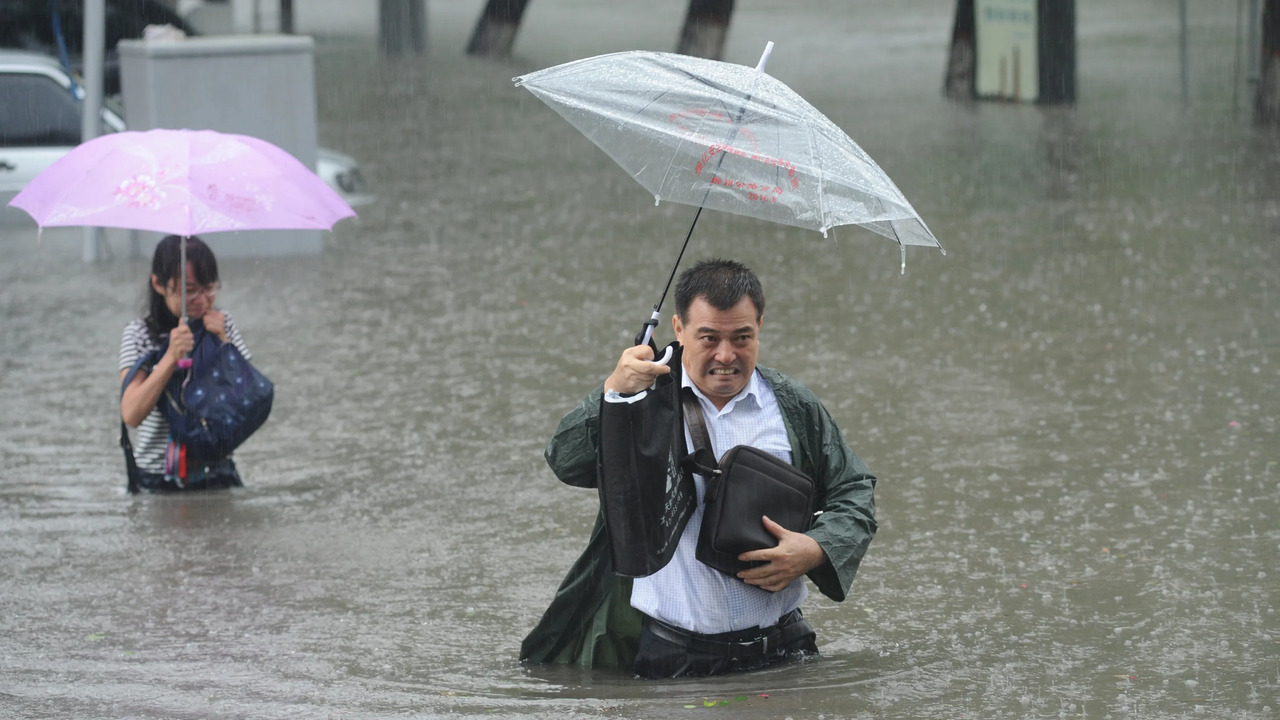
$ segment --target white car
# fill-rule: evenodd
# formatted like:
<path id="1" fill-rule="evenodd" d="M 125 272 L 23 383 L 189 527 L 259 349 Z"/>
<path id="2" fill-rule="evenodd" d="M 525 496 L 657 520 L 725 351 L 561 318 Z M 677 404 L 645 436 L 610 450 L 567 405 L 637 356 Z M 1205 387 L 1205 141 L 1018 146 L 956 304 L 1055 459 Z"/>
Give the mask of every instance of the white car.
<path id="1" fill-rule="evenodd" d="M 80 99 L 84 92 L 54 59 L 37 53 L 0 50 L 0 209 L 36 175 L 79 144 L 81 136 Z M 321 147 L 317 152 L 317 174 L 353 207 L 370 203 L 376 198 L 369 192 L 354 158 Z M 101 133 L 124 131 L 125 125 L 120 111 L 109 98 L 101 114 Z"/>

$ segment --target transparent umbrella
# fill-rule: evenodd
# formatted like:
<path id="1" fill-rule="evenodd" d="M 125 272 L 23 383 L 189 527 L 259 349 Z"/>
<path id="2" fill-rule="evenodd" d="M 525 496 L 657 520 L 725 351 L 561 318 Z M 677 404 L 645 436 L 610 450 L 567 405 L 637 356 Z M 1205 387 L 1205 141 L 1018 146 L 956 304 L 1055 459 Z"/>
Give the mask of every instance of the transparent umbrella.
<path id="1" fill-rule="evenodd" d="M 654 195 L 656 201 L 668 200 L 699 207 L 667 284 L 668 288 L 703 207 L 823 232 L 840 225 L 858 225 L 900 243 L 904 272 L 906 245 L 943 248 L 889 176 L 845 132 L 786 85 L 763 72 L 773 45 L 771 41 L 756 67 L 659 52 L 622 52 L 573 61 L 514 78 L 516 85 L 525 88 L 558 112 Z M 654 309 L 644 341 L 656 323 L 666 289 Z"/>

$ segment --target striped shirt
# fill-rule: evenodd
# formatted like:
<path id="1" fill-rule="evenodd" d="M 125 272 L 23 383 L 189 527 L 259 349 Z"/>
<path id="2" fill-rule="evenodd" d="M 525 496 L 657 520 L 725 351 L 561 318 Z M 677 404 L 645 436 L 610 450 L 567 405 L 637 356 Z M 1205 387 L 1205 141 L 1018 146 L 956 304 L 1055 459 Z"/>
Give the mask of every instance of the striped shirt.
<path id="1" fill-rule="evenodd" d="M 713 569 L 697 560 L 695 555 L 704 509 L 705 477 L 695 473 L 697 503 L 670 563 L 653 575 L 633 580 L 631 604 L 648 616 L 693 632 L 713 634 L 775 625 L 783 615 L 800 606 L 809 593 L 803 575 L 779 592 L 770 592 Z M 683 386 L 692 388 L 701 403 L 713 451 L 718 459 L 729 449 L 737 445 L 749 445 L 765 451 L 787 462 L 791 462 L 791 447 L 776 397 L 771 387 L 755 372 L 744 389 L 719 411 L 684 374 Z M 687 426 L 684 436 L 688 447 L 694 447 Z"/>
<path id="2" fill-rule="evenodd" d="M 133 443 L 137 466 L 144 472 L 160 474 L 164 473 L 164 464 L 169 432 L 168 424 L 159 409 L 153 408 L 136 430 L 136 437 Z M 124 327 L 119 354 L 119 370 L 124 371 L 130 369 L 139 357 L 159 348 L 161 344 L 150 336 L 144 319 L 137 318 Z M 230 314 L 224 311 L 226 336 L 247 360 L 251 360 L 251 355 Z"/>

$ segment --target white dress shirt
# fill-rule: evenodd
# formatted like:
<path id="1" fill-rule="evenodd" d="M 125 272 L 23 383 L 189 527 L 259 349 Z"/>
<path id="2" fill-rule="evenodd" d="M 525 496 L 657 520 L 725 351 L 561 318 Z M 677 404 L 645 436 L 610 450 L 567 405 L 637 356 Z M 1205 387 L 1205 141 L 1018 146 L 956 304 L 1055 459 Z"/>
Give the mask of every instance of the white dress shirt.
<path id="1" fill-rule="evenodd" d="M 705 477 L 695 473 L 697 503 L 670 563 L 653 575 L 634 580 L 630 604 L 647 615 L 692 632 L 713 634 L 774 625 L 786 613 L 800 606 L 809 592 L 802 576 L 777 593 L 753 586 L 711 568 L 696 559 L 695 552 L 704 510 Z M 775 394 L 758 372 L 754 372 L 746 387 L 726 404 L 723 410 L 718 410 L 684 374 L 682 380 L 683 387 L 691 387 L 701 403 L 713 452 L 718 460 L 729 449 L 737 445 L 751 445 L 790 463 L 791 448 Z M 688 448 L 694 447 L 686 426 L 685 438 Z"/>

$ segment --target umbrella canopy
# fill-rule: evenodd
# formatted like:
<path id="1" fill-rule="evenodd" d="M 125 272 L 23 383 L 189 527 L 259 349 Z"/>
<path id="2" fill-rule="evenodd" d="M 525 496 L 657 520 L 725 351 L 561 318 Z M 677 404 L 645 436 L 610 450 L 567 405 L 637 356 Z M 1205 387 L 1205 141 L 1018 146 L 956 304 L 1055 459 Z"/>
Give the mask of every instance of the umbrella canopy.
<path id="1" fill-rule="evenodd" d="M 268 142 L 253 137 L 202 130 L 158 130 L 112 133 L 81 144 L 33 179 L 9 204 L 25 210 L 41 226 L 88 226 L 146 230 L 185 236 L 228 231 L 284 229 L 330 229 L 338 220 L 356 215 L 341 197 L 291 154 Z"/>
<path id="2" fill-rule="evenodd" d="M 758 68 L 674 54 L 655 52 L 621 52 L 570 62 L 514 78 L 516 85 L 523 86 L 573 124 L 660 201 L 668 200 L 825 232 L 837 225 L 857 224 L 905 245 L 942 247 L 917 213 L 881 168 L 833 122 L 781 82 L 763 72 L 764 58 Z"/>

